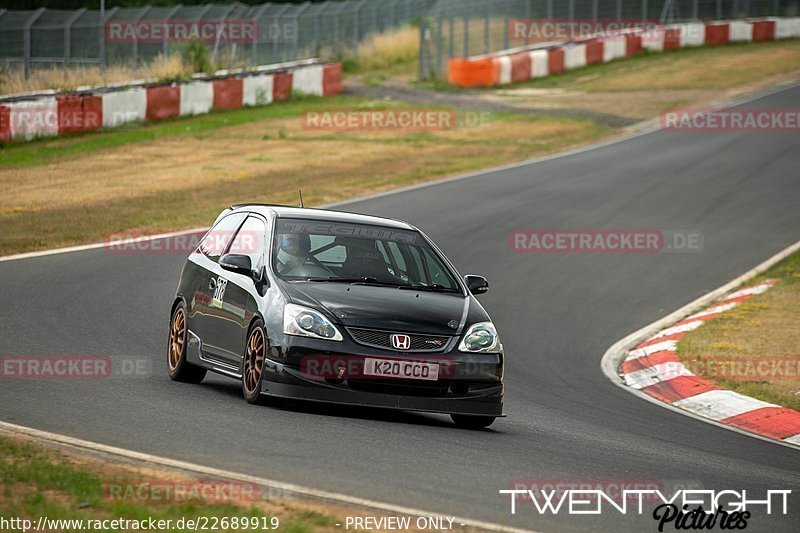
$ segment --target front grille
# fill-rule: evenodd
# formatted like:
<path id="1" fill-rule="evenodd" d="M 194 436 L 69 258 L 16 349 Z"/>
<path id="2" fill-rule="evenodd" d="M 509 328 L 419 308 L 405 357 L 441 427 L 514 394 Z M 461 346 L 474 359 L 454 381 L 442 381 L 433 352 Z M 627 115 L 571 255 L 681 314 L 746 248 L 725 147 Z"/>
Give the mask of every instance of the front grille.
<path id="1" fill-rule="evenodd" d="M 391 339 L 391 335 L 398 332 L 353 328 L 347 328 L 347 330 L 356 342 L 368 346 L 406 352 L 431 352 L 444 350 L 451 338 L 448 336 L 443 336 L 412 334 L 407 334 L 410 338 L 410 348 L 407 350 L 398 350 L 392 346 Z"/>

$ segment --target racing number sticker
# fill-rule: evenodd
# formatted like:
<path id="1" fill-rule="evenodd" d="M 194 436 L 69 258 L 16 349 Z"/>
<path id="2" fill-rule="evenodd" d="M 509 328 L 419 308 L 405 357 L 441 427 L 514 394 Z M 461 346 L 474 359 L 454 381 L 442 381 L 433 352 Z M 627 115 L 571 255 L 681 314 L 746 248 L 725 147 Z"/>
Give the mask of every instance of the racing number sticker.
<path id="1" fill-rule="evenodd" d="M 211 304 L 212 307 L 222 308 L 222 304 L 224 297 L 225 292 L 227 285 L 227 280 L 221 277 L 218 277 L 216 287 L 214 293 Z"/>

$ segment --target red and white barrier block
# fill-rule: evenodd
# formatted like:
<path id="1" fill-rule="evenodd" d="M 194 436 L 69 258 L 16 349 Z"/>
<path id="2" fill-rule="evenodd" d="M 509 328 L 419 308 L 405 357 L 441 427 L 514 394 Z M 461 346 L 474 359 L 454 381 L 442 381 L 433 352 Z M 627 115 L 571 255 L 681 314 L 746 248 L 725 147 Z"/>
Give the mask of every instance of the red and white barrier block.
<path id="1" fill-rule="evenodd" d="M 35 95 L 16 97 L 18 101 L 0 102 L 0 142 L 28 140 L 39 137 L 94 130 L 102 127 L 111 128 L 133 122 L 203 114 L 215 109 L 236 109 L 246 106 L 266 105 L 272 102 L 288 99 L 292 92 L 321 96 L 332 96 L 342 91 L 342 72 L 340 63 L 306 62 L 290 66 L 264 67 L 253 73 L 239 73 L 207 80 L 197 79 L 186 83 L 133 85 L 116 87 L 98 87 L 79 93 L 59 95 Z"/>
<path id="2" fill-rule="evenodd" d="M 627 385 L 670 405 L 718 422 L 767 437 L 800 446 L 800 412 L 756 399 L 720 387 L 713 383 L 694 374 L 679 359 L 676 353 L 678 341 L 687 333 L 695 329 L 738 306 L 740 302 L 769 290 L 776 283 L 770 280 L 731 293 L 716 302 L 706 309 L 690 316 L 650 337 L 628 352 L 620 368 L 623 380 Z"/>
<path id="3" fill-rule="evenodd" d="M 606 35 L 582 39 L 537 49 L 515 49 L 498 52 L 494 54 L 464 58 L 450 59 L 448 78 L 451 84 L 466 87 L 488 87 L 519 82 L 567 70 L 573 70 L 597 63 L 610 61 L 634 55 L 644 50 L 654 53 L 686 47 L 722 45 L 732 43 L 751 42 L 800 37 L 800 18 L 771 18 L 767 19 L 681 23 L 646 29 L 625 29 L 614 35 Z M 546 53 L 548 60 L 546 64 L 542 61 Z"/>

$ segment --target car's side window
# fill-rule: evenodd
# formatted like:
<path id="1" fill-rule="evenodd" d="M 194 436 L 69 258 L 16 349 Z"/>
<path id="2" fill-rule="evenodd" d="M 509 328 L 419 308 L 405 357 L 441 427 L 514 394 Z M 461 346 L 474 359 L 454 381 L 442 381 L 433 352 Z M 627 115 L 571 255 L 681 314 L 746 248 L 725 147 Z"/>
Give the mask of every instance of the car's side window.
<path id="1" fill-rule="evenodd" d="M 248 215 L 245 213 L 233 213 L 221 219 L 205 236 L 198 247 L 198 250 L 214 262 L 218 262 L 220 256 L 224 254 L 234 234 L 244 219 Z"/>
<path id="2" fill-rule="evenodd" d="M 259 217 L 250 215 L 241 227 L 234 238 L 228 253 L 235 254 L 246 255 L 250 257 L 251 263 L 254 270 L 259 270 L 264 265 L 265 259 L 265 250 L 266 228 L 264 220 Z"/>

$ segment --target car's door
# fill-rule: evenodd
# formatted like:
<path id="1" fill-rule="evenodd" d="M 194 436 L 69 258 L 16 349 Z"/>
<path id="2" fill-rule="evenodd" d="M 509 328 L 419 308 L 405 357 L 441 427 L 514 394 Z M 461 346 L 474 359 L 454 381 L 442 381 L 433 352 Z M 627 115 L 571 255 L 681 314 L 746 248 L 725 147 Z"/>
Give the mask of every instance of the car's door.
<path id="1" fill-rule="evenodd" d="M 220 311 L 218 304 L 221 288 L 224 295 L 224 286 L 220 285 L 217 271 L 219 258 L 224 254 L 237 230 L 246 218 L 247 213 L 234 213 L 224 217 L 206 234 L 198 247 L 197 252 L 192 255 L 189 260 L 195 264 L 195 273 L 197 277 L 195 293 L 190 297 L 189 308 L 193 333 L 201 339 L 203 356 L 212 360 L 217 358 L 220 351 L 214 344 L 213 337 L 214 318 Z"/>
<path id="2" fill-rule="evenodd" d="M 217 289 L 213 301 L 216 310 L 213 314 L 207 337 L 209 343 L 213 345 L 218 354 L 225 362 L 238 368 L 243 353 L 246 340 L 247 328 L 257 307 L 258 289 L 252 276 L 224 270 L 218 263 L 214 269 L 217 279 Z M 267 224 L 265 219 L 256 214 L 250 214 L 236 233 L 226 253 L 249 256 L 253 270 L 260 272 L 265 265 L 266 255 Z"/>

